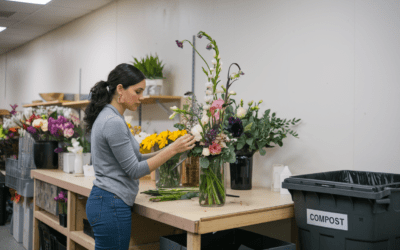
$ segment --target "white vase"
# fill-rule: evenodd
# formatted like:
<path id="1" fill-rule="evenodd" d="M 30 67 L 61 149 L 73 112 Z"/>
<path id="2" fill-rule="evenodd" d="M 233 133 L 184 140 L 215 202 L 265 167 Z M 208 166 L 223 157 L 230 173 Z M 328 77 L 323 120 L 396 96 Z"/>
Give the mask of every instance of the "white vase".
<path id="1" fill-rule="evenodd" d="M 62 153 L 63 155 L 63 171 L 67 173 L 74 173 L 75 159 L 75 154 L 73 153 Z"/>
<path id="2" fill-rule="evenodd" d="M 82 158 L 83 156 L 83 165 L 90 165 L 91 155 L 91 153 L 83 153 L 82 156 L 83 154 Z"/>
<path id="3" fill-rule="evenodd" d="M 146 79 L 146 88 L 147 92 L 143 94 L 146 95 L 155 96 L 159 96 L 162 95 L 163 81 L 163 79 Z"/>
<path id="4" fill-rule="evenodd" d="M 82 154 L 75 154 L 75 158 L 74 171 L 75 174 L 82 174 L 83 172 L 83 159 Z"/>

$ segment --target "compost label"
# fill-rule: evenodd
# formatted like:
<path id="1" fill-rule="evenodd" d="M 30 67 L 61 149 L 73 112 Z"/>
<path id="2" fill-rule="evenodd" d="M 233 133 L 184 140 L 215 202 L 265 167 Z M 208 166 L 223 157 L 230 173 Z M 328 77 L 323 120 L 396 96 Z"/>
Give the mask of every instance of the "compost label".
<path id="1" fill-rule="evenodd" d="M 307 210 L 307 224 L 312 225 L 329 228 L 348 231 L 348 215 L 346 214 L 342 214 L 323 211 L 308 209 Z"/>

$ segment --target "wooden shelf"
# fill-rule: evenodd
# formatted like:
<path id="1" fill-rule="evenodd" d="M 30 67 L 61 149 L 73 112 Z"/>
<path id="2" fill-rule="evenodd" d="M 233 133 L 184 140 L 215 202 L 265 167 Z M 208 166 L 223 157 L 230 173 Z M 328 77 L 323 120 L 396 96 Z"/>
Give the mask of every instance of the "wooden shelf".
<path id="1" fill-rule="evenodd" d="M 50 227 L 56 230 L 66 236 L 68 236 L 68 231 L 66 227 L 60 226 L 58 217 L 49 213 L 45 211 L 35 211 L 34 214 L 35 218 L 42 222 L 46 224 Z"/>
<path id="2" fill-rule="evenodd" d="M 160 103 L 163 103 L 179 101 L 181 100 L 181 97 L 179 96 L 144 96 L 143 99 L 142 104 L 155 104 L 157 99 Z"/>
<path id="3" fill-rule="evenodd" d="M 90 250 L 94 250 L 95 248 L 95 243 L 94 239 L 87 235 L 82 231 L 74 231 L 70 232 L 70 239 L 82 246 Z"/>
<path id="4" fill-rule="evenodd" d="M 35 103 L 30 104 L 26 104 L 21 107 L 27 108 L 25 107 L 32 107 L 47 106 L 51 106 L 53 105 L 58 106 L 62 105 L 63 102 L 57 101 L 51 101 L 47 102 Z"/>
<path id="5" fill-rule="evenodd" d="M 63 103 L 63 104 L 61 105 L 66 107 L 78 109 L 84 108 L 91 102 L 88 100 L 84 100 L 80 101 L 75 101 Z"/>

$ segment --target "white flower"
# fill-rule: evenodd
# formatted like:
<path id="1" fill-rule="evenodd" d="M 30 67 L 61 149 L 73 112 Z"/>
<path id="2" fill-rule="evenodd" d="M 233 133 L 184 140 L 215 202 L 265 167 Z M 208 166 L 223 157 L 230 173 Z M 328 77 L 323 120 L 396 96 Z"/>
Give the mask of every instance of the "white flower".
<path id="1" fill-rule="evenodd" d="M 46 132 L 47 130 L 48 132 L 48 121 L 47 120 L 43 120 L 42 124 L 41 122 L 41 127 L 42 131 Z"/>
<path id="2" fill-rule="evenodd" d="M 213 85 L 211 82 L 207 82 L 206 84 L 206 88 L 209 89 L 210 89 L 214 86 Z"/>
<path id="3" fill-rule="evenodd" d="M 206 103 L 211 102 L 213 99 L 213 97 L 211 96 L 205 96 L 204 99 Z"/>
<path id="4" fill-rule="evenodd" d="M 144 132 L 139 132 L 141 133 L 137 134 L 134 136 L 138 143 L 140 144 L 142 141 L 144 139 L 150 135 Z"/>
<path id="5" fill-rule="evenodd" d="M 207 115 L 203 115 L 201 121 L 203 125 L 207 124 L 209 121 L 209 117 Z"/>
<path id="6" fill-rule="evenodd" d="M 170 108 L 171 110 L 176 111 L 179 109 L 177 106 L 174 106 Z"/>
<path id="7" fill-rule="evenodd" d="M 191 133 L 194 137 L 196 141 L 200 141 L 202 138 L 201 134 L 202 130 L 202 128 L 200 124 L 198 124 L 191 129 Z"/>
<path id="8" fill-rule="evenodd" d="M 245 108 L 241 107 L 239 107 L 237 111 L 237 114 L 236 115 L 240 118 L 242 118 L 246 115 L 247 111 Z"/>
<path id="9" fill-rule="evenodd" d="M 18 132 L 20 136 L 20 137 L 24 137 L 26 132 L 27 131 L 22 128 L 21 127 L 18 131 Z"/>
<path id="10" fill-rule="evenodd" d="M 203 108 L 203 110 L 209 110 L 210 109 L 210 105 L 204 105 Z"/>
<path id="11" fill-rule="evenodd" d="M 216 65 L 217 63 L 218 62 L 214 59 L 210 62 L 212 62 L 212 64 Z"/>
<path id="12" fill-rule="evenodd" d="M 205 156 L 209 156 L 210 154 L 210 152 L 208 148 L 203 148 L 202 155 Z"/>
<path id="13" fill-rule="evenodd" d="M 214 68 L 210 68 L 210 71 L 214 71 Z"/>
<path id="14" fill-rule="evenodd" d="M 71 119 L 71 115 L 72 111 L 71 109 L 67 109 L 67 108 L 62 111 L 63 112 L 63 116 L 67 119 Z"/>
<path id="15" fill-rule="evenodd" d="M 218 55 L 218 59 L 221 59 L 221 57 L 222 56 Z"/>
<path id="16" fill-rule="evenodd" d="M 25 118 L 25 119 L 29 119 L 30 117 L 31 115 L 32 117 L 33 112 L 33 108 L 31 107 L 27 108 L 24 108 L 23 113 L 23 114 Z"/>
<path id="17" fill-rule="evenodd" d="M 236 92 L 232 90 L 232 91 L 229 92 L 230 95 L 236 95 Z"/>
<path id="18" fill-rule="evenodd" d="M 211 90 L 206 90 L 206 95 L 212 95 L 213 94 Z"/>
<path id="19" fill-rule="evenodd" d="M 220 140 L 219 145 L 223 148 L 227 148 L 227 146 L 225 142 L 221 141 Z"/>
<path id="20" fill-rule="evenodd" d="M 236 74 L 234 73 L 233 72 L 230 76 L 231 79 L 235 79 L 236 78 Z"/>
<path id="21" fill-rule="evenodd" d="M 38 128 L 36 127 L 41 127 L 41 123 L 43 122 L 43 119 L 36 119 L 32 122 L 32 126 Z"/>
<path id="22" fill-rule="evenodd" d="M 174 119 L 177 113 L 175 112 L 169 116 L 169 119 Z"/>

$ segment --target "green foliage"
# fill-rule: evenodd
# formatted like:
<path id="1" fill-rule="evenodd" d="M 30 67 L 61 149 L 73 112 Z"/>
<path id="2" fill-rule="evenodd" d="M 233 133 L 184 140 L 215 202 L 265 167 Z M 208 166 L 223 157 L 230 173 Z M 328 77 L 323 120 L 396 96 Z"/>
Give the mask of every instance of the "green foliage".
<path id="1" fill-rule="evenodd" d="M 263 147 L 273 147 L 276 145 L 283 146 L 283 140 L 289 134 L 298 139 L 298 134 L 293 130 L 288 127 L 291 125 L 296 125 L 301 119 L 294 118 L 290 120 L 278 118 L 275 113 L 269 114 L 271 113 L 270 109 L 266 110 L 259 119 L 258 114 L 259 109 L 258 106 L 261 102 L 257 103 L 253 103 L 248 107 L 246 115 L 241 119 L 244 130 L 243 134 L 238 138 L 235 144 L 235 151 L 250 152 L 259 151 L 261 155 L 267 154 Z M 230 109 L 230 115 L 234 116 L 240 106 L 241 105 L 237 105 L 234 111 Z"/>
<path id="2" fill-rule="evenodd" d="M 133 57 L 134 61 L 131 63 L 137 68 L 144 74 L 147 79 L 164 79 L 163 72 L 162 72 L 165 65 L 162 64 L 162 60 L 161 62 L 157 54 L 153 57 L 150 53 L 150 56 L 146 54 L 146 57 L 139 60 L 137 58 Z"/>

